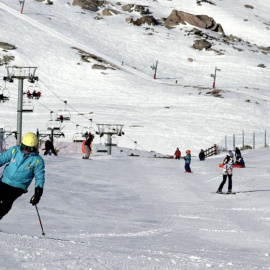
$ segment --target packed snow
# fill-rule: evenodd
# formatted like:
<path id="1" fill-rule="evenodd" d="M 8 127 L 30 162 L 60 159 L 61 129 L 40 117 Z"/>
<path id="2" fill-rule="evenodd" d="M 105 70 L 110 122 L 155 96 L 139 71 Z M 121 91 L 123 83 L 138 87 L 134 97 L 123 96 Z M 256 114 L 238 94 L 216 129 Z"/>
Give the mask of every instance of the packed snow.
<path id="1" fill-rule="evenodd" d="M 73 6 L 71 2 L 60 0 L 49 6 L 42 2 L 25 0 L 23 15 L 19 1 L 0 0 L 0 42 L 7 42 L 17 47 L 11 51 L 0 51 L 0 56 L 15 56 L 9 66 L 37 66 L 38 86 L 43 94 L 39 100 L 33 100 L 34 113 L 23 114 L 23 132 L 46 132 L 48 123 L 56 118 L 58 111 L 65 109 L 65 100 L 72 120 L 62 123 L 61 130 L 65 135 L 55 141 L 59 156 L 43 156 L 42 146 L 39 153 L 44 157 L 46 166 L 46 181 L 43 196 L 38 206 L 45 234 L 43 237 L 36 210 L 29 203 L 35 185 L 14 203 L 12 211 L 0 221 L 0 270 L 19 269 L 87 269 L 92 270 L 115 269 L 170 269 L 270 269 L 269 231 L 270 225 L 268 186 L 270 153 L 268 148 L 269 138 L 269 53 L 260 49 L 270 45 L 269 3 L 263 0 L 213 1 L 216 5 L 205 3 L 197 5 L 195 0 L 131 1 L 138 4 L 147 5 L 155 18 L 167 18 L 173 9 L 211 16 L 222 26 L 226 34 L 242 38 L 229 46 L 219 42 L 220 35 L 207 30 L 202 31 L 216 38 L 212 41 L 215 51 L 223 50 L 224 54 L 219 55 L 213 51 L 198 51 L 192 48 L 195 37 L 188 33 L 195 27 L 188 25 L 180 25 L 170 30 L 162 26 L 135 26 L 124 21 L 129 17 L 139 18 L 140 14 L 123 12 L 114 16 L 105 16 Z M 222 179 L 220 164 L 227 153 L 223 152 L 199 162 L 198 155 L 201 148 L 205 149 L 215 144 L 221 149 L 233 149 L 232 135 L 236 133 L 236 146 L 248 145 L 253 147 L 256 136 L 256 148 L 242 151 L 247 168 L 234 168 L 233 187 L 234 195 L 220 195 L 215 193 Z M 112 155 L 98 151 L 106 144 L 106 136 L 96 135 L 90 160 L 82 160 L 81 143 L 73 143 L 74 139 L 86 130 L 98 131 L 98 124 L 122 124 L 124 135 L 113 137 Z M 0 125 L 15 132 L 17 125 L 18 79 L 6 85 L 11 100 L 1 104 Z M 184 155 L 187 148 L 192 152 L 191 174 L 184 174 L 184 161 L 165 158 L 174 153 L 178 146 Z M 80 53 L 96 55 L 113 67 L 102 70 L 91 69 L 96 60 L 82 61 Z M 212 91 L 214 67 L 221 69 L 217 73 L 216 90 L 220 90 L 221 98 L 206 93 Z M 110 1 L 107 7 L 121 9 L 118 1 Z M 12 134 L 6 141 L 6 148 L 16 143 Z M 157 79 L 153 78 L 152 67 L 158 60 Z M 0 78 L 8 75 L 4 64 L 0 69 Z M 24 79 L 24 92 L 32 86 Z M 123 0 L 120 5 L 131 3 Z M 255 7 L 246 9 L 245 4 Z M 140 156 L 129 156 L 133 152 Z M 265 68 L 257 66 L 264 63 Z"/>

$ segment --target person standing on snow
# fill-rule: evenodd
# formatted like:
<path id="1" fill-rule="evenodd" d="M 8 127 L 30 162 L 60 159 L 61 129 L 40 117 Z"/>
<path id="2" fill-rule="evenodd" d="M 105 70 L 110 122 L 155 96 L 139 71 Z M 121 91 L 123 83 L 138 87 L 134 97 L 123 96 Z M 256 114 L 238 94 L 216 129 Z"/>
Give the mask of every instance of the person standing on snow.
<path id="1" fill-rule="evenodd" d="M 174 155 L 175 155 L 175 159 L 179 159 L 180 161 L 181 155 L 181 150 L 180 152 L 179 148 L 177 148 Z"/>
<path id="2" fill-rule="evenodd" d="M 223 186 L 225 185 L 228 176 L 228 190 L 227 194 L 231 194 L 232 192 L 232 184 L 233 166 L 233 161 L 230 155 L 228 154 L 225 158 L 223 162 L 223 180 L 220 185 L 216 193 L 222 193 Z"/>
<path id="3" fill-rule="evenodd" d="M 199 154 L 199 157 L 200 161 L 204 161 L 205 159 L 205 153 L 203 149 L 202 148 Z"/>
<path id="4" fill-rule="evenodd" d="M 48 139 L 45 143 L 45 148 L 42 150 L 45 150 L 44 155 L 47 155 L 49 153 L 50 156 L 52 152 L 56 157 L 57 155 L 57 154 L 54 147 L 52 142 L 49 140 Z"/>
<path id="5" fill-rule="evenodd" d="M 31 197 L 30 202 L 33 206 L 39 203 L 41 197 L 43 192 L 43 188 L 45 180 L 45 168 L 44 161 L 37 151 L 38 139 L 35 133 L 29 132 L 23 137 L 21 145 L 13 146 L 11 147 L 0 155 L 0 167 L 6 164 L 0 180 L 0 220 L 11 210 L 14 201 L 24 193 L 27 193 L 28 188 L 34 177 L 35 179 L 35 194 Z"/>
<path id="6" fill-rule="evenodd" d="M 235 155 L 236 159 L 241 158 L 242 157 L 240 149 L 237 147 L 235 149 Z"/>
<path id="7" fill-rule="evenodd" d="M 84 157 L 83 155 L 83 159 L 89 159 L 91 150 L 92 150 L 91 148 L 91 144 L 94 138 L 94 134 L 93 136 L 89 131 L 88 137 L 89 136 L 84 145 L 84 149 L 85 147 L 86 153 Z"/>
<path id="8" fill-rule="evenodd" d="M 191 164 L 191 152 L 190 150 L 186 150 L 186 154 L 188 154 L 184 157 L 185 163 L 185 172 L 187 173 L 191 173 L 190 162 Z"/>

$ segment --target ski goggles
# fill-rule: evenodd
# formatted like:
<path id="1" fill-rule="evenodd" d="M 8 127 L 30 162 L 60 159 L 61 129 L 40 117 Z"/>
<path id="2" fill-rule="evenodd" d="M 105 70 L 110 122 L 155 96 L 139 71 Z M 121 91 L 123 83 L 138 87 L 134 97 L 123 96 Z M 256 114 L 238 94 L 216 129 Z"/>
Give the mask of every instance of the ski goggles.
<path id="1" fill-rule="evenodd" d="M 37 150 L 37 148 L 35 147 L 25 146 L 27 145 L 21 144 L 21 149 L 29 152 L 36 152 Z"/>

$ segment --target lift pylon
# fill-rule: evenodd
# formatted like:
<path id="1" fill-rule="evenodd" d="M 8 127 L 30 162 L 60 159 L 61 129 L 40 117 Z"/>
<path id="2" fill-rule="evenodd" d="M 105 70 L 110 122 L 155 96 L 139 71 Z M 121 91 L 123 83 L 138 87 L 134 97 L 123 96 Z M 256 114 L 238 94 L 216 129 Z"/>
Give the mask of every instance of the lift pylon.
<path id="1" fill-rule="evenodd" d="M 33 82 L 38 80 L 38 77 L 35 76 L 35 74 L 37 67 L 28 67 L 10 66 L 6 66 L 7 72 L 7 76 L 3 78 L 5 81 L 14 82 L 14 79 L 18 79 L 18 92 L 17 113 L 17 139 L 16 143 L 18 146 L 21 142 L 22 136 L 22 122 L 23 102 L 23 81 L 28 78 L 29 82 Z"/>
<path id="2" fill-rule="evenodd" d="M 111 147 L 113 146 L 112 141 L 112 136 L 116 135 L 120 136 L 124 134 L 124 132 L 122 132 L 122 129 L 124 125 L 120 124 L 97 124 L 98 130 L 97 134 L 99 134 L 101 138 L 103 135 L 107 135 L 107 145 L 106 143 L 107 149 L 107 154 L 110 155 L 111 155 Z"/>

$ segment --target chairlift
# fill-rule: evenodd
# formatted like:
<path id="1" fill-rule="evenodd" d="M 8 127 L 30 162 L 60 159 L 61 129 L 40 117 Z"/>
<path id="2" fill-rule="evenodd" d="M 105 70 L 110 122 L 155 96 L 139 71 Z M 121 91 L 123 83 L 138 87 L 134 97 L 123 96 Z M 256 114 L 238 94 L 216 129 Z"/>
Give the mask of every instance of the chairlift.
<path id="1" fill-rule="evenodd" d="M 61 130 L 61 122 L 56 120 L 53 120 L 52 116 L 53 112 L 52 110 L 50 113 L 50 119 L 47 123 L 47 130 Z"/>
<path id="2" fill-rule="evenodd" d="M 47 123 L 47 130 L 61 130 L 61 122 L 59 121 L 53 120 L 49 120 Z"/>
<path id="3" fill-rule="evenodd" d="M 96 145 L 96 152 L 103 152 L 107 153 L 107 146 L 106 148 L 105 144 L 99 143 L 100 144 Z"/>
<path id="4" fill-rule="evenodd" d="M 81 137 L 83 136 L 79 133 L 75 133 L 73 136 L 73 142 L 82 142 L 86 139 L 83 137 Z"/>
<path id="5" fill-rule="evenodd" d="M 26 101 L 26 100 L 23 101 L 22 112 L 30 113 L 33 112 L 34 108 L 34 106 L 31 100 Z"/>
<path id="6" fill-rule="evenodd" d="M 11 128 L 11 126 L 4 126 L 4 128 L 3 128 L 6 133 L 12 133 Z"/>
<path id="7" fill-rule="evenodd" d="M 129 149 L 127 153 L 128 156 L 136 157 L 140 156 L 140 152 L 137 148 L 137 143 L 135 140 L 134 144 L 135 142 L 135 148 L 133 149 Z"/>
<path id="8" fill-rule="evenodd" d="M 10 98 L 10 94 L 7 88 L 6 89 L 6 85 L 4 86 L 0 86 L 0 102 L 1 102 L 5 103 L 4 102 L 9 100 Z"/>
<path id="9" fill-rule="evenodd" d="M 89 134 L 90 134 L 94 135 L 95 133 L 95 129 L 92 127 L 83 127 L 82 131 L 81 132 L 82 138 L 83 136 L 86 140 L 87 139 Z"/>
<path id="10" fill-rule="evenodd" d="M 65 105 L 65 109 L 61 109 L 57 111 L 56 116 L 56 120 L 61 122 L 66 121 L 70 121 L 71 118 L 70 111 L 66 109 L 67 105 L 67 101 L 64 101 Z"/>
<path id="11" fill-rule="evenodd" d="M 35 84 L 36 85 L 32 84 L 28 86 L 27 91 L 22 94 L 26 94 L 26 96 L 30 99 L 39 99 L 41 96 L 41 89 L 39 85 Z"/>
<path id="12" fill-rule="evenodd" d="M 73 142 L 83 142 L 85 139 L 85 137 L 83 137 L 81 132 L 78 132 L 78 126 L 80 125 L 76 125 L 77 132 L 76 130 L 76 132 L 73 136 Z"/>
<path id="13" fill-rule="evenodd" d="M 93 127 L 83 127 L 81 132 L 78 132 L 78 131 L 74 134 L 73 138 L 73 142 L 83 142 L 83 141 L 88 139 L 88 136 L 90 132 L 93 136 L 95 133 L 95 131 Z M 78 128 L 78 125 L 77 126 Z"/>

